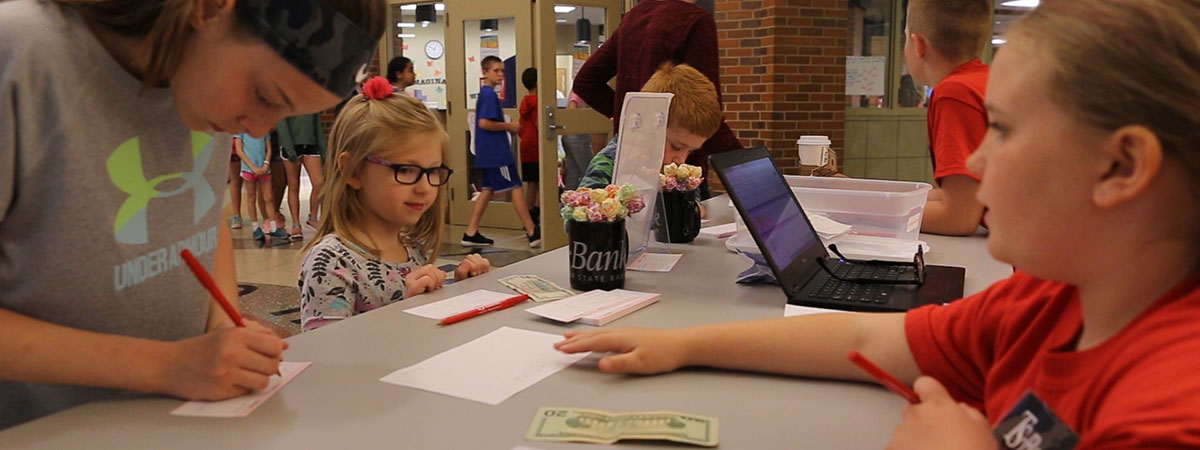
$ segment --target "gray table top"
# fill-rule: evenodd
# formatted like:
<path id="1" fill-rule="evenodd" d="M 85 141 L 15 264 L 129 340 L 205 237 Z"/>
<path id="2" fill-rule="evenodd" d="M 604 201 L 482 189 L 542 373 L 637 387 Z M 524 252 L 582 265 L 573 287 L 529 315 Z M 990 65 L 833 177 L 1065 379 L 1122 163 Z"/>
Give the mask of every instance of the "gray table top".
<path id="1" fill-rule="evenodd" d="M 179 418 L 168 413 L 183 402 L 160 397 L 113 400 L 91 403 L 0 432 L 0 448 L 384 448 L 511 449 L 518 444 L 543 449 L 585 448 L 581 444 L 528 442 L 523 439 L 538 406 L 562 406 L 619 411 L 670 410 L 717 417 L 720 421 L 720 447 L 736 449 L 796 448 L 855 449 L 883 447 L 899 419 L 904 400 L 880 387 L 866 384 L 720 371 L 698 368 L 655 376 L 606 375 L 595 369 L 595 354 L 494 406 L 380 382 L 381 377 L 506 326 L 553 333 L 594 326 L 562 325 L 524 312 L 532 303 L 484 315 L 443 329 L 435 326 L 435 321 L 404 313 L 405 309 L 479 289 L 506 291 L 496 279 L 513 274 L 534 274 L 569 287 L 565 247 L 432 292 L 290 339 L 287 361 L 314 361 L 313 365 L 245 419 Z M 737 286 L 732 280 L 747 262 L 725 249 L 721 240 L 701 237 L 691 244 L 657 244 L 684 256 L 671 273 L 628 272 L 626 289 L 663 293 L 659 302 L 608 325 L 670 327 L 782 316 L 786 297 L 776 286 Z M 935 250 L 927 256 L 928 263 L 967 266 L 967 294 L 975 292 L 1011 273 L 1011 268 L 988 257 L 984 236 L 953 238 L 923 235 Z M 631 441 L 618 444 L 623 448 L 659 448 L 673 444 Z M 718 221 L 730 211 L 709 207 Z"/>

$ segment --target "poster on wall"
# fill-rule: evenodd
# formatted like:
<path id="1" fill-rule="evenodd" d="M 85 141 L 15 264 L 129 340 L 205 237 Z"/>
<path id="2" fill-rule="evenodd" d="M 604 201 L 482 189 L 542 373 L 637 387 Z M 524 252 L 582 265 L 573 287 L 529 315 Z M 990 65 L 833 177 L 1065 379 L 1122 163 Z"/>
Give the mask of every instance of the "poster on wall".
<path id="1" fill-rule="evenodd" d="M 846 78 L 845 95 L 883 96 L 885 93 L 886 56 L 848 56 L 846 62 Z"/>
<path id="2" fill-rule="evenodd" d="M 572 78 L 577 75 L 586 61 L 590 56 L 591 49 L 589 44 L 583 42 L 574 44 L 572 63 Z"/>
<path id="3" fill-rule="evenodd" d="M 484 34 L 480 36 L 480 60 L 489 56 L 494 56 L 500 59 L 500 49 L 499 36 L 496 34 Z"/>

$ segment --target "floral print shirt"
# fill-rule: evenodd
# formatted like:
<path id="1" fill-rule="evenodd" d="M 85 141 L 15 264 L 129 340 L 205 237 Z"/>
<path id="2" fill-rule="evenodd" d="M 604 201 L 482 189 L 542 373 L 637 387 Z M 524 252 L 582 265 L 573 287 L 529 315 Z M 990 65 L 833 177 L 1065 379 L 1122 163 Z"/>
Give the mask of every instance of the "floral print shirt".
<path id="1" fill-rule="evenodd" d="M 343 319 L 403 300 L 405 295 L 405 276 L 425 264 L 425 258 L 417 248 L 406 246 L 410 258 L 407 262 L 396 264 L 379 260 L 368 252 L 348 241 L 344 241 L 334 234 L 328 234 L 307 252 L 301 265 L 298 283 L 301 295 L 301 329 L 307 332 L 335 321 Z"/>

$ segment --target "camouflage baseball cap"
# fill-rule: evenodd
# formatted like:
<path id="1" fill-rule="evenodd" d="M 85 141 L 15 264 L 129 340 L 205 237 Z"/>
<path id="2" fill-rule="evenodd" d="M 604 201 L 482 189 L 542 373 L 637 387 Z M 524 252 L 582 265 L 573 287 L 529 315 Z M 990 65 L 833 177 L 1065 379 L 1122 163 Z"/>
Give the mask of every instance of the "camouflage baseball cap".
<path id="1" fill-rule="evenodd" d="M 235 3 L 239 21 L 249 27 L 250 31 L 261 38 L 287 61 L 318 84 L 340 97 L 345 97 L 352 93 L 356 84 L 366 78 L 366 65 L 374 53 L 378 38 L 370 35 L 358 25 L 319 0 L 240 0 Z"/>

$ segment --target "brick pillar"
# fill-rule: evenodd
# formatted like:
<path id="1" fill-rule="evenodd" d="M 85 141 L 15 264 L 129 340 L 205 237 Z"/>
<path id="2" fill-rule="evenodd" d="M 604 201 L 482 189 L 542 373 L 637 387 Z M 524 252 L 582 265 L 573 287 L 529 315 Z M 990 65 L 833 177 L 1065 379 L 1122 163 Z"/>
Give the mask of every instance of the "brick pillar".
<path id="1" fill-rule="evenodd" d="M 848 0 L 715 0 L 720 54 L 722 91 L 726 121 L 745 146 L 766 146 L 785 173 L 800 173 L 795 142 L 801 135 L 814 134 L 829 135 L 840 158 L 843 152 L 845 107 L 845 58 L 848 46 Z"/>

